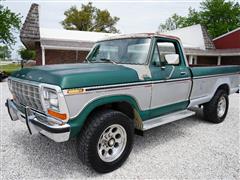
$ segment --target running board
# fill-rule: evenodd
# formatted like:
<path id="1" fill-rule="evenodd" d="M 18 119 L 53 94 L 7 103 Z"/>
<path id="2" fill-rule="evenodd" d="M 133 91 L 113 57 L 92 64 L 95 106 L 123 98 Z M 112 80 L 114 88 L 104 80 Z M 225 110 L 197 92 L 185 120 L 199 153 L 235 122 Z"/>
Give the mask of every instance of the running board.
<path id="1" fill-rule="evenodd" d="M 184 111 L 180 111 L 169 114 L 159 117 L 144 121 L 143 124 L 143 131 L 154 128 L 155 127 L 161 126 L 161 125 L 165 124 L 182 119 L 186 118 L 187 117 L 195 115 L 195 112 L 188 110 L 182 110 Z"/>

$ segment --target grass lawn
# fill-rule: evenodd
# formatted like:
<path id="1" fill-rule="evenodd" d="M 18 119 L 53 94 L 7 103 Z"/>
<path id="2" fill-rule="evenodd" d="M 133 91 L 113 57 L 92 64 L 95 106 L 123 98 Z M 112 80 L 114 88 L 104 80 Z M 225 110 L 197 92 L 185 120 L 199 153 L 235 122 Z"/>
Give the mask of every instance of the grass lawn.
<path id="1" fill-rule="evenodd" d="M 9 75 L 13 72 L 20 69 L 21 67 L 21 65 L 16 63 L 15 65 L 15 63 L 11 63 L 11 64 L 4 65 L 0 65 L 0 70 L 1 72 L 5 72 L 5 74 Z"/>

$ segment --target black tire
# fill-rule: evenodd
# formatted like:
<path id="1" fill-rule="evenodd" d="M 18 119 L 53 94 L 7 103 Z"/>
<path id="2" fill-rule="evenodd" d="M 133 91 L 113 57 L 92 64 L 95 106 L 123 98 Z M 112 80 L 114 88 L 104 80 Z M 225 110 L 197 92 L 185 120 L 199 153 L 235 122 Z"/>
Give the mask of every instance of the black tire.
<path id="1" fill-rule="evenodd" d="M 132 149 L 133 140 L 134 136 L 134 124 L 133 120 L 129 119 L 126 115 L 118 111 L 112 110 L 103 110 L 95 113 L 90 116 L 87 120 L 87 122 L 83 128 L 77 140 L 77 152 L 79 157 L 83 163 L 89 166 L 99 173 L 105 173 L 110 172 L 120 167 L 125 161 L 128 157 Z M 98 152 L 99 139 L 104 131 L 105 132 L 107 127 L 116 125 L 117 124 L 124 128 L 126 135 L 126 144 L 124 149 L 122 153 L 119 153 L 120 156 L 115 160 L 111 162 L 106 162 L 101 159 Z"/>
<path id="2" fill-rule="evenodd" d="M 223 90 L 218 90 L 215 94 L 211 101 L 205 104 L 204 105 L 203 111 L 205 120 L 206 120 L 213 123 L 219 123 L 223 122 L 226 116 L 228 111 L 229 103 L 227 92 Z M 218 104 L 221 98 L 224 98 L 226 102 L 226 107 L 224 112 L 222 116 L 219 116 L 218 113 Z"/>

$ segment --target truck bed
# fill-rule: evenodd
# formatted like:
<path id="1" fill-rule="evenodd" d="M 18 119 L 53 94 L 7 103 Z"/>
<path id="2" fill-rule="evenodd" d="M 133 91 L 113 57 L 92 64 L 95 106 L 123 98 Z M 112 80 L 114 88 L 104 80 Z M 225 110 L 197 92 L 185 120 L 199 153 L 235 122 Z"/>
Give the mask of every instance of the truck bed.
<path id="1" fill-rule="evenodd" d="M 192 73 L 193 79 L 193 85 L 191 94 L 190 98 L 191 102 L 190 106 L 192 106 L 205 103 L 209 101 L 213 96 L 217 89 L 221 85 L 225 86 L 229 94 L 234 93 L 238 91 L 239 83 L 240 66 L 235 65 L 225 66 L 213 66 L 193 65 L 195 66 L 190 66 L 190 69 Z"/>

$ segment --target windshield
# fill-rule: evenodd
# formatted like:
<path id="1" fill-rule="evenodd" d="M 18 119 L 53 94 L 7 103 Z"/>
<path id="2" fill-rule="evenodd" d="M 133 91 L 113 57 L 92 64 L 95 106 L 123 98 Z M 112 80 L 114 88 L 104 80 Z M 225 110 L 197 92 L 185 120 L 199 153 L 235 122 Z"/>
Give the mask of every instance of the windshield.
<path id="1" fill-rule="evenodd" d="M 108 62 L 112 63 L 129 64 L 143 64 L 146 62 L 151 40 L 150 38 L 129 38 L 127 39 L 108 40 L 96 43 L 88 57 L 87 60 L 91 62 Z"/>

